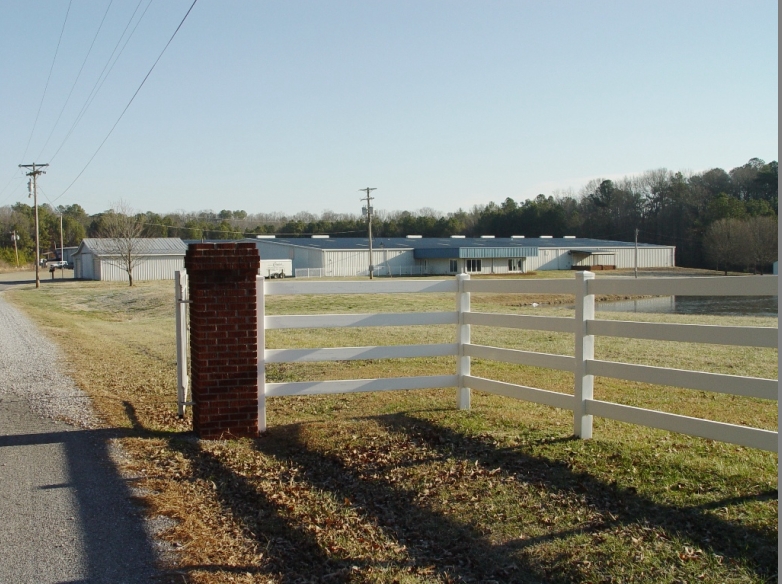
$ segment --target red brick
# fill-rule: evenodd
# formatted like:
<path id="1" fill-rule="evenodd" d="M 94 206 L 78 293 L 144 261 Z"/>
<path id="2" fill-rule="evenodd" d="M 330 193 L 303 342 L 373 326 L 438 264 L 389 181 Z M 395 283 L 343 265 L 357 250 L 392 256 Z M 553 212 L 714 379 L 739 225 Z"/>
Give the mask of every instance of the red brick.
<path id="1" fill-rule="evenodd" d="M 261 261 L 253 243 L 190 244 L 184 260 L 189 274 L 190 310 L 190 328 L 194 430 L 202 439 L 216 439 L 257 435 L 257 333 L 256 276 Z"/>

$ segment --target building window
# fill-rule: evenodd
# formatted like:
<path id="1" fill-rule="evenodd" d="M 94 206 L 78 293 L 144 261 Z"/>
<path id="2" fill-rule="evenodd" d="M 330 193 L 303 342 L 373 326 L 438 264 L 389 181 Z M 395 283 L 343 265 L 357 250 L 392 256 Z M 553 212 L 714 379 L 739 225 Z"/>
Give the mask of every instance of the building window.
<path id="1" fill-rule="evenodd" d="M 508 270 L 512 272 L 517 271 L 523 271 L 523 259 L 508 259 Z"/>
<path id="2" fill-rule="evenodd" d="M 468 273 L 473 272 L 481 272 L 482 268 L 481 261 L 480 259 L 467 259 L 466 262 L 466 270 Z"/>
<path id="3" fill-rule="evenodd" d="M 449 272 L 452 273 L 457 273 L 458 269 L 458 261 L 454 259 L 450 260 L 449 268 Z"/>

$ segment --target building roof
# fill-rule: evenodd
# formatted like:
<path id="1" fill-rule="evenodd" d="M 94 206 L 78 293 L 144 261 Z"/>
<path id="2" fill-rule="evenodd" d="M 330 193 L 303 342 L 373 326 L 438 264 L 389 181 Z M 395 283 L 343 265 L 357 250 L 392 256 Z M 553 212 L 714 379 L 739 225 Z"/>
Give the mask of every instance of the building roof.
<path id="1" fill-rule="evenodd" d="M 633 242 L 626 242 L 580 238 L 404 238 L 389 238 L 379 237 L 373 239 L 373 249 L 413 250 L 416 258 L 492 258 L 537 257 L 539 248 L 551 248 L 566 249 L 577 252 L 596 254 L 608 249 L 635 247 Z M 368 250 L 368 238 L 304 238 L 265 238 L 244 240 L 258 243 L 283 245 L 322 250 Z M 638 243 L 639 248 L 648 248 L 671 247 Z"/>
<path id="2" fill-rule="evenodd" d="M 183 256 L 187 250 L 186 244 L 180 238 L 135 238 L 133 241 L 134 253 L 145 256 L 163 256 L 178 255 Z M 74 255 L 86 253 L 90 253 L 99 256 L 106 256 L 117 255 L 119 249 L 112 239 L 108 238 L 84 238 Z"/>

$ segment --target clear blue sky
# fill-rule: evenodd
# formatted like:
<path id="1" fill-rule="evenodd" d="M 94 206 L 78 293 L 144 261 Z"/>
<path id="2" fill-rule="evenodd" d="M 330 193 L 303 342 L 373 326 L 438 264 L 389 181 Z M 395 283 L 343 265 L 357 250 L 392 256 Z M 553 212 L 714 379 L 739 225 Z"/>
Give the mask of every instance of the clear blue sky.
<path id="1" fill-rule="evenodd" d="M 42 181 L 42 202 L 77 203 L 93 214 L 122 198 L 135 209 L 153 211 L 243 209 L 249 212 L 361 212 L 359 187 L 376 187 L 376 209 L 414 210 L 429 206 L 444 213 L 511 197 L 519 201 L 558 189 L 580 186 L 595 176 L 610 178 L 661 167 L 697 171 L 717 166 L 728 170 L 754 157 L 778 160 L 778 10 L 776 1 L 444 1 L 257 1 L 199 0 L 125 115 L 83 175 L 62 194 L 93 156 L 186 12 L 193 0 L 112 0 L 82 0 L 66 0 L 6 0 L 0 4 L 0 190 L 0 206 L 28 200 L 20 163 L 52 163 Z M 71 136 L 56 155 L 128 22 L 135 32 Z"/>

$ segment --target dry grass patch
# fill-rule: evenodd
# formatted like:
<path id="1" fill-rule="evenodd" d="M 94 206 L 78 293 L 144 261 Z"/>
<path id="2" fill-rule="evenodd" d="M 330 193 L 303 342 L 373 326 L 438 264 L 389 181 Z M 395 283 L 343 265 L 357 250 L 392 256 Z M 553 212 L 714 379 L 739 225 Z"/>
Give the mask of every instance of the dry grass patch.
<path id="1" fill-rule="evenodd" d="M 177 545 L 176 560 L 168 572 L 171 582 L 713 582 L 768 582 L 777 580 L 777 455 L 598 419 L 593 441 L 573 441 L 571 413 L 475 392 L 471 412 L 456 411 L 454 389 L 353 395 L 269 399 L 269 433 L 258 440 L 197 441 L 175 414 L 175 366 L 172 284 L 143 282 L 131 290 L 119 285 L 80 282 L 12 293 L 12 299 L 38 321 L 66 352 L 71 372 L 110 426 L 129 428 L 124 442 L 150 514 L 168 516 L 176 521 L 162 536 Z M 600 380 L 595 389 L 600 398 L 776 429 L 776 403 Z M 776 351 L 649 345 L 599 340 L 597 357 L 776 377 Z M 452 327 L 408 327 L 382 330 L 269 331 L 269 346 L 288 347 L 454 342 Z M 453 358 L 279 366 L 268 370 L 275 380 L 325 379 L 453 372 Z M 453 296 L 417 299 L 367 296 L 332 299 L 271 297 L 267 302 L 271 313 L 356 312 L 453 309 Z M 572 336 L 547 333 L 475 329 L 474 342 L 572 355 Z M 474 374 L 565 392 L 573 391 L 571 374 L 474 361 Z M 486 299 L 485 310 L 532 311 L 507 299 L 499 306 Z M 568 316 L 567 308 L 550 307 L 547 314 Z"/>

